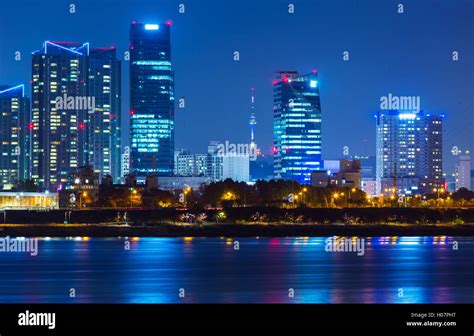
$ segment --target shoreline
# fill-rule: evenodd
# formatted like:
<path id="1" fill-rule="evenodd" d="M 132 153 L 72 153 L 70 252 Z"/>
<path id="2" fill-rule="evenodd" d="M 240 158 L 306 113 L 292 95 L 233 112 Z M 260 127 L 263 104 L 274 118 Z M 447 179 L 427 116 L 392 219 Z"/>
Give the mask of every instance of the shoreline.
<path id="1" fill-rule="evenodd" d="M 0 236 L 41 237 L 66 237 L 77 236 L 100 237 L 285 237 L 318 236 L 363 236 L 367 237 L 378 236 L 474 236 L 474 224 L 333 224 L 211 224 L 164 224 L 132 225 L 108 223 L 99 224 L 0 224 Z"/>

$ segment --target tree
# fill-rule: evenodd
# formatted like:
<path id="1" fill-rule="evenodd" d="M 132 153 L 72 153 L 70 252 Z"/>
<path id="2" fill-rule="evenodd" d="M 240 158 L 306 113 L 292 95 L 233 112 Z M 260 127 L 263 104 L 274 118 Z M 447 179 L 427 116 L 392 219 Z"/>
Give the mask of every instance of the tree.
<path id="1" fill-rule="evenodd" d="M 167 191 L 156 189 L 145 191 L 142 194 L 142 207 L 166 207 L 170 206 L 174 203 L 174 199 L 173 194 Z"/>
<path id="2" fill-rule="evenodd" d="M 455 201 L 462 201 L 462 200 L 466 201 L 470 201 L 474 199 L 474 192 L 469 190 L 466 188 L 461 188 L 454 192 L 452 196 Z"/>
<path id="3" fill-rule="evenodd" d="M 18 181 L 14 189 L 13 188 L 14 191 L 23 192 L 36 192 L 38 191 L 38 187 L 32 179 L 27 179 L 29 180 L 22 180 Z"/>

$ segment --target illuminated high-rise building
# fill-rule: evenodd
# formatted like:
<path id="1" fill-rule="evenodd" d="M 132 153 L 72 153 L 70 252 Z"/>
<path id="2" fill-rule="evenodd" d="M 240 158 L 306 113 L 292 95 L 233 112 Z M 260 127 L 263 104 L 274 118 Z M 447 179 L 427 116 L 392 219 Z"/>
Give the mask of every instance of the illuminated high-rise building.
<path id="1" fill-rule="evenodd" d="M 471 157 L 468 150 L 460 155 L 459 155 L 458 159 L 455 165 L 455 189 L 456 191 L 462 188 L 471 189 Z"/>
<path id="2" fill-rule="evenodd" d="M 130 29 L 130 138 L 131 172 L 135 174 L 139 182 L 145 180 L 147 175 L 169 176 L 173 175 L 174 155 L 174 74 L 172 70 L 171 61 L 170 24 L 148 24 L 133 22 Z"/>
<path id="3" fill-rule="evenodd" d="M 442 115 L 431 115 L 423 112 L 384 110 L 376 113 L 376 172 L 377 194 L 390 195 L 428 193 L 444 189 L 444 180 L 442 172 Z"/>
<path id="4" fill-rule="evenodd" d="M 130 148 L 129 146 L 125 146 L 123 151 L 121 155 L 121 183 L 124 183 L 125 179 L 125 178 L 130 172 Z"/>
<path id="5" fill-rule="evenodd" d="M 105 175 L 111 175 L 115 183 L 120 183 L 121 179 L 121 116 L 121 65 L 116 56 L 116 47 L 108 48 L 95 48 L 90 50 L 88 61 L 88 66 L 89 70 L 87 86 L 88 90 L 88 95 L 95 97 L 95 112 L 89 115 L 88 140 L 89 153 L 88 158 L 88 164 L 92 166 L 94 171 L 101 178 Z"/>
<path id="6" fill-rule="evenodd" d="M 317 71 L 304 75 L 300 75 L 295 71 L 279 71 L 273 83 L 274 87 L 274 103 L 273 107 L 274 121 L 274 145 L 273 149 L 274 155 L 274 178 L 278 179 L 293 180 L 303 183 L 311 183 L 311 171 L 322 169 L 321 148 L 321 125 L 322 121 Z"/>
<path id="7" fill-rule="evenodd" d="M 116 57 L 115 47 L 90 49 L 89 43 L 61 42 L 46 41 L 40 50 L 33 52 L 32 59 L 32 118 L 31 122 L 32 132 L 32 177 L 41 189 L 61 190 L 67 182 L 69 174 L 82 166 L 90 165 L 98 176 L 111 175 L 115 182 L 120 182 L 121 148 L 120 112 L 121 86 L 120 62 Z"/>
<path id="8" fill-rule="evenodd" d="M 16 86 L 0 86 L 0 189 L 11 189 L 19 181 L 24 181 L 30 178 L 30 147 L 30 118 L 29 99 L 24 96 L 24 85 Z"/>
<path id="9" fill-rule="evenodd" d="M 41 49 L 32 53 L 32 97 L 31 101 L 32 111 L 32 177 L 40 188 L 53 190 L 61 189 L 66 182 L 70 171 L 86 164 L 87 160 L 88 150 L 86 142 L 87 138 L 88 103 L 87 98 L 87 83 L 89 43 L 81 44 L 66 42 L 56 42 L 46 41 Z M 62 104 L 57 109 L 58 102 Z"/>

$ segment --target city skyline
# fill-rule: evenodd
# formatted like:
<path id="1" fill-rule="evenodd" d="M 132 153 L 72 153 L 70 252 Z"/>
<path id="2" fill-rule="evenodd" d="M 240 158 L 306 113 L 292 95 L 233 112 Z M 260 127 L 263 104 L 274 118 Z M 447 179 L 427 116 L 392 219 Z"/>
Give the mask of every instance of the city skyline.
<path id="1" fill-rule="evenodd" d="M 202 42 L 202 49 L 220 35 L 239 36 L 238 30 L 245 36 L 246 44 L 237 38 L 234 48 L 226 41 L 217 51 L 215 47 L 198 53 L 186 28 L 192 27 L 192 34 L 202 34 L 202 27 L 197 27 L 195 20 L 203 15 L 204 9 L 209 16 L 217 11 L 211 0 L 198 7 L 188 6 L 184 15 L 178 12 L 177 4 L 166 2 L 153 15 L 143 13 L 157 8 L 147 2 L 140 6 L 131 4 L 127 13 L 122 12 L 113 20 L 115 29 L 91 33 L 91 27 L 85 25 L 75 31 L 53 29 L 43 22 L 41 32 L 53 38 L 56 34 L 63 40 L 91 41 L 91 45 L 117 45 L 118 59 L 126 51 L 127 29 L 132 20 L 164 22 L 169 18 L 173 21 L 171 39 L 175 50 L 173 63 L 176 70 L 176 97 L 186 97 L 186 108 L 176 110 L 176 148 L 190 148 L 195 152 L 203 152 L 210 140 L 227 140 L 237 143 L 248 140 L 248 89 L 254 86 L 257 96 L 256 107 L 258 123 L 256 127 L 256 141 L 264 154 L 268 154 L 272 144 L 271 85 L 275 71 L 283 69 L 298 69 L 303 73 L 317 67 L 319 73 L 321 94 L 323 98 L 323 134 L 335 134 L 325 137 L 322 150 L 324 159 L 341 157 L 343 146 L 349 145 L 351 154 L 375 154 L 375 135 L 372 115 L 378 109 L 379 97 L 388 93 L 420 95 L 423 109 L 435 113 L 446 113 L 445 152 L 445 172 L 453 172 L 456 158 L 449 154 L 450 148 L 455 145 L 462 149 L 472 149 L 472 140 L 469 136 L 473 118 L 470 109 L 472 99 L 467 93 L 470 82 L 469 71 L 471 47 L 464 40 L 470 34 L 464 29 L 471 27 L 463 15 L 455 23 L 446 18 L 445 25 L 450 24 L 449 35 L 449 47 L 442 48 L 429 38 L 425 42 L 432 55 L 423 48 L 424 65 L 416 51 L 407 59 L 408 49 L 394 48 L 406 58 L 401 61 L 388 50 L 383 51 L 360 41 L 361 33 L 368 32 L 373 37 L 380 35 L 363 23 L 357 21 L 357 34 L 342 37 L 355 22 L 348 12 L 352 9 L 357 13 L 363 9 L 351 4 L 303 4 L 296 8 L 295 19 L 288 13 L 284 3 L 276 3 L 272 13 L 281 5 L 280 21 L 292 20 L 293 26 L 276 27 L 282 43 L 278 55 L 268 58 L 268 65 L 263 62 L 263 54 L 256 46 L 256 42 L 275 47 L 275 38 L 258 36 L 268 20 L 261 5 L 255 5 L 253 12 L 244 14 L 253 24 L 253 31 L 243 26 L 232 26 L 216 17 L 213 22 L 201 21 L 204 28 L 218 20 L 223 26 L 222 32 L 211 32 Z M 24 75 L 28 70 L 23 69 L 33 48 L 29 42 L 35 34 L 19 41 L 19 48 L 14 48 L 10 40 L 24 28 L 6 18 L 0 25 L 7 25 L 9 34 L 5 34 L 0 42 L 7 52 L 0 57 L 0 75 L 3 84 L 26 83 Z M 315 8 L 328 13 L 339 10 L 341 14 L 340 21 L 348 20 L 342 27 L 316 36 L 297 29 L 298 24 L 315 25 L 308 20 L 304 9 L 314 12 Z M 381 24 L 377 15 L 389 15 L 390 21 L 403 20 L 404 24 L 418 27 L 414 31 L 424 35 L 428 29 L 422 29 L 415 17 L 419 12 L 421 4 L 408 5 L 404 14 L 388 13 L 392 6 L 378 4 L 367 9 L 374 18 L 373 24 Z M 310 35 L 320 42 L 317 53 L 310 52 L 312 48 L 308 46 L 289 56 L 285 45 L 291 46 L 289 36 L 297 42 Z M 122 116 L 126 121 L 128 104 L 126 62 L 122 61 L 122 88 L 124 92 L 122 103 Z M 380 61 L 382 56 L 384 66 L 373 64 L 379 70 L 369 81 L 359 79 L 361 69 L 370 70 L 368 63 L 374 63 L 374 57 Z M 407 35 L 408 28 L 403 28 L 399 35 L 392 36 L 395 42 L 405 41 L 409 46 L 414 40 Z M 431 29 L 441 10 L 433 8 L 424 25 Z M 435 73 L 443 84 L 443 89 L 433 86 L 433 80 L 428 81 L 435 69 L 446 69 Z M 212 99 L 201 91 L 207 86 L 200 83 L 226 83 L 212 86 Z M 73 21 L 80 15 L 81 6 L 78 12 L 70 15 L 64 7 L 64 16 Z M 324 21 L 323 15 L 316 24 L 334 28 L 337 24 Z M 347 126 L 338 121 L 351 118 L 351 132 L 344 132 Z M 127 125 L 125 121 L 122 133 L 124 140 L 123 146 L 128 144 Z M 460 56 L 456 63 L 451 58 L 452 50 L 457 50 Z M 22 61 L 15 61 L 14 56 L 17 49 L 22 52 Z M 447 4 L 441 4 L 443 10 L 460 10 Z M 240 61 L 233 61 L 234 50 L 240 51 Z M 344 62 L 342 52 L 349 50 L 349 61 Z M 352 72 L 355 76 L 356 81 L 348 81 L 347 75 Z M 42 11 L 33 4 L 25 10 Z M 420 46 L 412 45 L 413 50 L 421 50 Z M 211 131 L 214 137 L 203 137 Z M 262 22 L 255 23 L 258 15 Z M 246 6 L 238 6 L 240 12 Z M 296 16 L 305 22 L 299 23 Z M 454 82 L 449 76 L 458 78 Z M 194 67 L 198 60 L 200 67 Z M 245 76 L 252 70 L 253 75 Z M 96 17 L 93 12 L 91 21 Z M 362 42 L 359 46 L 354 41 Z M 375 74 L 372 69 L 368 74 Z"/>
<path id="2" fill-rule="evenodd" d="M 3 267 L 0 273 L 0 336 L 11 331 L 59 332 L 80 329 L 189 329 L 294 328 L 365 330 L 407 330 L 454 334 L 473 325 L 468 313 L 474 301 L 474 165 L 474 0 L 18 0 L 2 2 L 0 16 L 0 258 Z M 263 304 L 270 309 L 253 314 Z"/>

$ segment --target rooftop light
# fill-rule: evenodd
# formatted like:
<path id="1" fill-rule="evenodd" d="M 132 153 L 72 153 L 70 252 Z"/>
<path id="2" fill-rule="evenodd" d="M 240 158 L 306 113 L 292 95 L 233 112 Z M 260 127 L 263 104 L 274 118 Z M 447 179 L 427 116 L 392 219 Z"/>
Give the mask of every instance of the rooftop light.
<path id="1" fill-rule="evenodd" d="M 159 25 L 157 24 L 145 24 L 145 29 L 148 30 L 157 30 L 159 29 Z"/>

